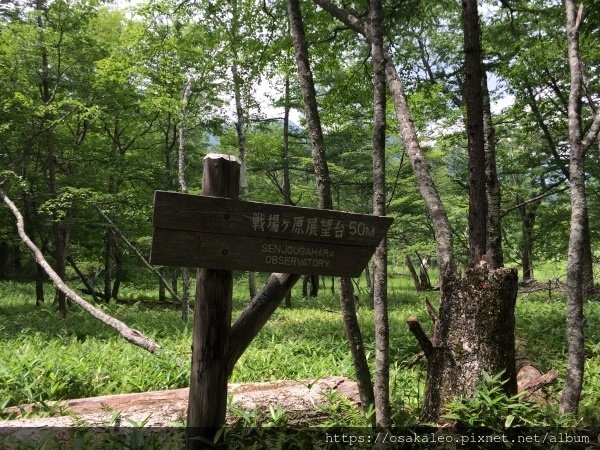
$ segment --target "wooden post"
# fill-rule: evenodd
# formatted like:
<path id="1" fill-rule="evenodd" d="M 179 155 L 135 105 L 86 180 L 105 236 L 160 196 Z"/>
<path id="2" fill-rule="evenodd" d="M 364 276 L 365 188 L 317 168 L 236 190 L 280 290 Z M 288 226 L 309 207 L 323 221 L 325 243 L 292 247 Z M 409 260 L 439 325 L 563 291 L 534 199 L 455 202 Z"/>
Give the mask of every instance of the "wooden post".
<path id="1" fill-rule="evenodd" d="M 212 443 L 218 430 L 225 425 L 228 371 L 227 362 L 231 324 L 233 274 L 231 270 L 199 269 L 197 273 L 197 284 L 194 311 L 194 319 L 191 374 L 187 421 L 187 450 L 206 448 L 205 438 Z M 219 197 L 237 198 L 239 191 L 240 164 L 237 158 L 228 155 L 208 154 L 204 160 L 203 185 L 203 195 Z"/>

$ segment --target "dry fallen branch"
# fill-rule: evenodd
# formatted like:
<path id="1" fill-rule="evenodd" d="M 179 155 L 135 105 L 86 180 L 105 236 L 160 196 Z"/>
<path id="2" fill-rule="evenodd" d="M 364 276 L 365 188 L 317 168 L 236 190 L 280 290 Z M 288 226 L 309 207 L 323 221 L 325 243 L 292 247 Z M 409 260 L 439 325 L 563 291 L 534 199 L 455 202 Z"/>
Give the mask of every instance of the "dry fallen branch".
<path id="1" fill-rule="evenodd" d="M 117 234 L 142 263 L 146 268 L 156 275 L 163 284 L 165 288 L 172 296 L 175 301 L 180 302 L 180 299 L 159 271 L 149 263 L 139 251 L 126 237 L 109 217 L 102 211 L 98 205 L 94 204 L 94 206 L 97 211 L 107 223 Z"/>
<path id="2" fill-rule="evenodd" d="M 21 239 L 26 245 L 37 263 L 42 267 L 60 291 L 62 292 L 71 300 L 94 317 L 115 329 L 128 341 L 153 353 L 161 347 L 140 332 L 127 326 L 126 324 L 98 309 L 84 300 L 64 283 L 47 262 L 41 252 L 24 231 L 24 221 L 22 216 L 15 204 L 9 199 L 2 189 L 0 189 L 0 196 L 4 202 L 16 217 L 18 233 Z"/>

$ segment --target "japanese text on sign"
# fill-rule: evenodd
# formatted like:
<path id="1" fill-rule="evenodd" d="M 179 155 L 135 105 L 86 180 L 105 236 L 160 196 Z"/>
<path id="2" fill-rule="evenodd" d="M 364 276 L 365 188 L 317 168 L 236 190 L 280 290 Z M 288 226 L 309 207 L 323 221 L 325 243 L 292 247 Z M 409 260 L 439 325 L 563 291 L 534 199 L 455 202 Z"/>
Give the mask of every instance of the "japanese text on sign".
<path id="1" fill-rule="evenodd" d="M 333 237 L 340 239 L 354 236 L 363 237 L 373 237 L 375 234 L 375 227 L 360 221 L 344 221 L 329 219 L 308 218 L 303 216 L 295 216 L 291 218 L 282 217 L 278 214 L 267 214 L 260 212 L 253 212 L 251 219 L 251 224 L 253 231 L 280 233 L 289 233 L 301 236 L 328 237 Z"/>

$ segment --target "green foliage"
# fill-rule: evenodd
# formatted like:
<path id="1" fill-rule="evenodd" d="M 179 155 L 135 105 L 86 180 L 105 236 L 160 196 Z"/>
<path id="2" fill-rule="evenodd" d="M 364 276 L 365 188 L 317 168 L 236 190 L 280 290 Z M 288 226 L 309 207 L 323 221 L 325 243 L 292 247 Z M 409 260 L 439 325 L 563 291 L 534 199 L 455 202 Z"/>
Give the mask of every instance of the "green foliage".
<path id="1" fill-rule="evenodd" d="M 132 326 L 155 338 L 164 347 L 160 355 L 152 355 L 125 342 L 115 333 L 76 308 L 72 308 L 65 320 L 59 321 L 52 306 L 50 290 L 45 305 L 34 307 L 34 287 L 31 283 L 0 282 L 3 301 L 0 306 L 0 404 L 6 407 L 26 403 L 35 403 L 37 415 L 52 415 L 60 412 L 61 404 L 51 406 L 50 401 L 81 397 L 184 387 L 188 385 L 191 330 L 180 321 L 178 310 L 158 309 L 144 302 L 156 298 L 156 286 L 149 285 L 144 289 L 125 284 L 122 298 L 137 301 L 135 305 L 111 304 L 99 306 Z M 323 377 L 332 375 L 355 377 L 340 317 L 338 299 L 323 287 L 317 299 L 301 299 L 298 285 L 294 290 L 293 307 L 277 310 L 235 367 L 231 382 L 264 381 L 287 379 L 311 383 Z M 390 267 L 390 305 L 392 365 L 390 386 L 393 408 L 392 415 L 395 426 L 412 426 L 417 425 L 425 378 L 425 365 L 406 366 L 420 350 L 404 323 L 409 316 L 417 315 L 430 333 L 430 325 L 423 308 L 423 294 L 415 293 L 406 269 Z M 559 417 L 556 408 L 561 388 L 560 384 L 548 387 L 548 408 L 531 405 L 519 396 L 509 397 L 503 393 L 498 377 L 486 376 L 474 397 L 456 401 L 448 412 L 466 426 L 484 426 L 496 429 L 530 425 L 557 427 L 570 424 Z M 561 294 L 541 292 L 519 298 L 516 311 L 517 335 L 533 363 L 543 371 L 554 368 L 564 373 L 565 307 Z M 588 302 L 584 311 L 588 320 L 585 382 L 578 424 L 584 425 L 597 423 L 599 419 L 600 327 L 600 308 L 598 302 Z M 324 424 L 331 426 L 363 426 L 368 420 L 347 399 L 331 391 L 321 411 Z M 241 410 L 234 405 L 229 409 L 243 427 L 251 423 L 279 425 L 285 422 L 286 412 L 276 407 L 252 411 Z M 369 361 L 373 364 L 374 354 L 373 314 L 368 305 L 368 294 L 362 283 L 357 291 L 360 305 L 359 316 Z M 246 279 L 240 276 L 234 285 L 234 320 L 247 304 Z"/>
<path id="2" fill-rule="evenodd" d="M 505 382 L 504 371 L 492 376 L 484 372 L 480 383 L 473 395 L 467 398 L 458 398 L 447 405 L 447 412 L 443 417 L 449 421 L 456 422 L 458 426 L 468 429 L 479 428 L 484 428 L 498 432 L 516 427 L 569 427 L 575 424 L 572 419 L 559 416 L 557 411 L 548 407 L 544 408 L 531 402 L 524 400 L 524 392 L 509 396 L 504 389 Z"/>

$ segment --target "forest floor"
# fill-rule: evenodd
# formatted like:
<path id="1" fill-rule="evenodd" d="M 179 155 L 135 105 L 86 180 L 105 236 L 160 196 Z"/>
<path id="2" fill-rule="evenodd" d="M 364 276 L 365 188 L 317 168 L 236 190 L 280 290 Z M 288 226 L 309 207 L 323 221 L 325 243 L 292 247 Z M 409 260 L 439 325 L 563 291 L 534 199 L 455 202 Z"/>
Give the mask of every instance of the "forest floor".
<path id="1" fill-rule="evenodd" d="M 24 427 L 69 427 L 94 426 L 127 427 L 143 425 L 148 427 L 181 426 L 185 423 L 188 398 L 188 388 L 128 394 L 110 395 L 69 400 L 58 403 L 48 402 L 48 407 L 55 407 L 56 415 L 49 417 L 27 417 L 31 412 L 35 413 L 35 405 L 25 405 L 5 409 L 4 413 L 27 414 L 10 420 L 0 420 L 0 427 L 4 434 L 11 432 L 7 428 Z M 260 415 L 268 414 L 269 407 L 278 408 L 285 412 L 286 425 L 308 425 L 318 423 L 326 416 L 327 396 L 333 392 L 340 394 L 358 406 L 359 398 L 356 382 L 344 377 L 331 376 L 317 380 L 295 381 L 279 381 L 255 383 L 242 383 L 230 384 L 228 391 L 231 397 L 231 403 L 247 412 L 255 412 Z M 227 419 L 228 424 L 233 424 L 240 419 L 229 412 Z"/>

